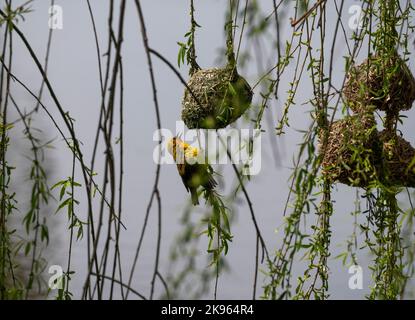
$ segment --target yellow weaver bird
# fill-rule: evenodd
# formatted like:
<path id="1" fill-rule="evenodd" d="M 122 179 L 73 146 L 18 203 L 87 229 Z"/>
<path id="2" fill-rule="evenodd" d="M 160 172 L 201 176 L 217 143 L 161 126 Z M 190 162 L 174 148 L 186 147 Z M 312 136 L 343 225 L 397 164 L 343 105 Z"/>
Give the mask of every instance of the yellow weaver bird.
<path id="1" fill-rule="evenodd" d="M 193 205 L 199 205 L 198 194 L 198 188 L 201 187 L 208 191 L 213 190 L 217 183 L 213 177 L 213 169 L 209 164 L 199 163 L 196 160 L 200 154 L 199 149 L 191 146 L 180 139 L 175 137 L 168 141 L 167 148 L 169 152 L 173 157 L 177 165 L 178 170 L 187 191 L 191 193 L 191 197 Z"/>

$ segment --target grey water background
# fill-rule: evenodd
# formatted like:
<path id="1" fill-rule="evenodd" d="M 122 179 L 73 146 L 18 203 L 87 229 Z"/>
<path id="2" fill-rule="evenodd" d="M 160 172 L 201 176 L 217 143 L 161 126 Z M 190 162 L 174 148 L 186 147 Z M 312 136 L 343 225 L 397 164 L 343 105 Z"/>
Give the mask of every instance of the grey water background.
<path id="1" fill-rule="evenodd" d="M 153 149 L 156 145 L 153 138 L 156 122 L 149 78 L 134 1 L 128 1 L 125 23 L 123 50 L 124 75 L 125 147 L 124 211 L 122 221 L 128 227 L 121 235 L 121 251 L 125 274 L 130 270 L 154 177 Z M 90 159 L 96 129 L 100 102 L 100 93 L 95 43 L 86 2 L 79 0 L 55 1 L 63 10 L 63 30 L 54 30 L 48 74 L 61 103 L 76 121 L 75 125 L 86 159 Z M 291 168 L 303 135 L 296 130 L 306 130 L 310 123 L 309 106 L 301 104 L 311 96 L 310 81 L 303 81 L 296 98 L 297 105 L 290 109 L 290 125 L 285 135 L 271 139 L 267 133 L 262 136 L 262 171 L 246 186 L 256 211 L 259 226 L 270 251 L 279 247 L 283 221 L 283 209 L 289 191 Z M 346 299 L 361 299 L 369 292 L 370 274 L 368 267 L 371 258 L 366 251 L 359 252 L 358 259 L 363 268 L 364 290 L 350 290 L 348 284 L 350 275 L 347 267 L 333 257 L 344 251 L 346 241 L 353 231 L 353 211 L 356 190 L 342 185 L 336 185 L 333 194 L 335 213 L 332 218 L 332 254 L 329 261 L 331 298 Z M 251 299 L 255 251 L 255 234 L 248 207 L 242 196 L 237 205 L 236 218 L 232 226 L 233 240 L 227 258 L 230 270 L 219 277 L 218 299 Z M 183 41 L 183 36 L 189 29 L 188 1 L 176 0 L 146 0 L 142 2 L 151 47 L 156 49 L 172 62 L 176 63 L 178 48 L 177 41 Z M 185 200 L 188 196 L 174 166 L 162 166 L 160 185 L 163 213 L 160 270 L 163 275 L 168 271 L 170 249 L 182 227 L 180 222 Z M 199 64 L 203 67 L 215 66 L 220 49 L 224 44 L 223 27 L 227 1 L 196 1 L 196 19 L 202 27 L 197 30 L 197 51 Z M 174 131 L 180 112 L 183 87 L 176 77 L 163 63 L 153 57 L 163 127 Z M 48 33 L 48 16 L 49 0 L 33 1 L 32 11 L 19 24 L 39 57 L 44 57 Z M 132 286 L 143 293 L 148 294 L 153 271 L 156 240 L 156 211 L 153 209 Z M 57 138 L 50 162 L 55 182 L 70 175 L 72 157 L 55 129 L 43 112 L 36 119 L 42 119 L 42 129 L 48 136 Z M 15 75 L 36 92 L 41 82 L 40 76 L 21 41 L 15 37 Z M 74 243 L 72 269 L 76 271 L 71 286 L 75 299 L 80 297 L 86 269 L 86 239 Z M 68 240 L 66 216 L 62 214 L 53 218 L 58 221 L 52 243 L 56 252 L 49 264 L 57 264 L 66 267 Z M 108 2 L 95 0 L 92 3 L 102 52 L 106 49 Z M 292 64 L 286 71 L 280 85 L 281 99 L 270 103 L 274 127 L 294 70 Z M 335 51 L 333 80 L 336 84 L 343 79 L 345 42 L 339 37 Z M 405 113 L 408 117 L 401 129 L 407 141 L 415 142 L 414 124 L 415 114 L 413 110 Z M 14 86 L 14 95 L 28 111 L 34 100 L 21 88 Z M 244 72 L 251 85 L 258 80 L 257 67 L 253 61 Z M 229 165 L 225 165 L 223 183 L 227 191 L 235 178 Z M 292 31 L 285 17 L 285 25 L 281 25 L 281 38 L 284 43 Z M 207 268 L 205 257 L 206 240 L 202 239 L 199 268 Z M 59 116 L 46 90 L 43 101 L 54 116 Z M 259 1 L 266 13 L 272 12 L 272 1 Z M 276 165 L 271 152 L 271 143 L 277 146 L 278 160 Z M 327 14 L 327 25 L 334 25 L 337 13 Z M 293 274 L 301 274 L 304 265 L 297 263 Z M 254 57 L 257 48 L 241 46 Z M 156 285 L 156 296 L 163 293 L 162 285 Z M 97 166 L 98 180 L 102 175 L 102 167 Z M 186 78 L 188 69 L 180 68 L 181 74 Z M 263 284 L 261 275 L 258 285 L 259 295 Z M 81 216 L 86 208 L 82 205 L 77 210 Z M 348 12 L 346 7 L 343 16 L 347 25 Z M 213 285 L 206 298 L 213 298 Z M 413 54 L 409 65 L 414 71 Z M 270 51 L 272 43 L 266 43 L 265 48 Z M 202 216 L 200 212 L 195 212 L 196 219 Z M 259 99 L 259 91 L 255 91 L 255 98 Z M 102 149 L 97 159 L 103 157 Z M 359 3 L 350 0 L 350 5 Z M 273 129 L 265 125 L 266 130 Z"/>

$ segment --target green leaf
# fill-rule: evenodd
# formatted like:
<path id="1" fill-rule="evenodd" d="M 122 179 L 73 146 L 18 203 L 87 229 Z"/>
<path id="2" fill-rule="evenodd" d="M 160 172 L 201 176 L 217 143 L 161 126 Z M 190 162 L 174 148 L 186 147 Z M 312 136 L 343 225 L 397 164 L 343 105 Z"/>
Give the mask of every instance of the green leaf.
<path id="1" fill-rule="evenodd" d="M 59 200 L 61 201 L 64 195 L 66 190 L 66 186 L 64 184 L 61 189 L 60 194 Z"/>
<path id="2" fill-rule="evenodd" d="M 230 82 L 228 82 L 228 86 L 229 90 L 234 97 L 235 95 L 236 97 L 237 93 L 233 86 Z"/>
<path id="3" fill-rule="evenodd" d="M 41 241 L 46 240 L 46 243 L 49 244 L 49 234 L 47 225 L 43 224 L 41 226 Z"/>
<path id="4" fill-rule="evenodd" d="M 226 212 L 223 212 L 222 216 L 223 218 L 224 223 L 227 230 L 230 230 L 230 226 L 228 218 Z"/>
<path id="5" fill-rule="evenodd" d="M 77 240 L 82 239 L 83 235 L 83 228 L 81 223 L 78 228 L 77 235 Z"/>
<path id="6" fill-rule="evenodd" d="M 178 54 L 178 60 L 177 62 L 179 67 L 183 64 L 184 64 L 187 48 L 186 44 L 179 42 L 176 43 L 180 46 L 180 48 Z"/>
<path id="7" fill-rule="evenodd" d="M 55 213 L 56 213 L 66 206 L 70 205 L 70 204 L 72 200 L 72 198 L 70 197 L 66 199 L 60 204 Z"/>
<path id="8" fill-rule="evenodd" d="M 66 183 L 66 180 L 61 180 L 63 181 L 60 181 L 55 184 L 51 187 L 51 191 L 52 190 L 61 185 Z"/>
<path id="9" fill-rule="evenodd" d="M 26 257 L 29 253 L 31 249 L 31 242 L 27 242 L 25 246 L 25 250 L 24 251 Z"/>

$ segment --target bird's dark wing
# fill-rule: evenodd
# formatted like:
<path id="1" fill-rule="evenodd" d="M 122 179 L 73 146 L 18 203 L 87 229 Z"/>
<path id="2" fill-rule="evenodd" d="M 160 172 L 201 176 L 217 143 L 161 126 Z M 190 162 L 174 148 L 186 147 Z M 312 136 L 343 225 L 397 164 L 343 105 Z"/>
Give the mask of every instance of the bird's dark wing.
<path id="1" fill-rule="evenodd" d="M 185 164 L 177 164 L 178 171 L 183 181 L 183 183 L 187 191 L 191 193 L 192 199 L 192 203 L 197 206 L 198 202 L 198 197 L 197 190 L 201 185 L 207 190 L 213 190 L 217 185 L 217 183 L 213 177 L 213 170 L 211 166 L 207 164 L 191 164 L 187 163 Z"/>
<path id="2" fill-rule="evenodd" d="M 189 192 L 189 188 L 187 184 L 187 180 L 188 178 L 186 174 L 186 168 L 185 164 L 177 164 L 177 169 L 178 167 L 179 174 L 181 177 L 184 185 L 187 191 Z"/>
<path id="3" fill-rule="evenodd" d="M 208 189 L 214 189 L 217 185 L 217 181 L 214 179 L 213 174 L 214 173 L 213 169 L 210 165 L 206 165 L 207 181 L 205 185 L 204 183 L 204 187 Z"/>

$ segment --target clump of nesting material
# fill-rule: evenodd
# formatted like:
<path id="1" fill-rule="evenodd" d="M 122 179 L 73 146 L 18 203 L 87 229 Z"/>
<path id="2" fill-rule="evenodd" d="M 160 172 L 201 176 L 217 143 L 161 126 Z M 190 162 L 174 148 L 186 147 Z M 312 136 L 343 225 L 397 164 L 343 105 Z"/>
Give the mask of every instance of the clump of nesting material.
<path id="1" fill-rule="evenodd" d="M 389 185 L 405 187 L 415 187 L 415 167 L 414 163 L 415 159 L 415 150 L 409 142 L 394 133 L 389 132 L 387 129 L 379 133 L 379 138 L 383 146 L 383 157 L 386 168 L 386 183 Z"/>
<path id="2" fill-rule="evenodd" d="M 351 186 L 362 187 L 368 186 L 370 182 L 376 179 L 377 173 L 377 165 L 379 162 L 379 145 L 378 134 L 376 128 L 376 122 L 373 115 L 368 114 L 350 116 L 332 123 L 330 127 L 329 133 L 326 144 L 322 135 L 323 131 L 320 132 L 320 141 L 319 150 L 323 157 L 322 163 L 323 173 L 332 183 L 337 181 Z"/>
<path id="3" fill-rule="evenodd" d="M 250 105 L 252 100 L 252 90 L 246 80 L 230 68 L 214 68 L 199 70 L 193 74 L 188 83 L 189 90 L 185 89 L 184 97 L 182 103 L 182 119 L 189 129 L 199 128 L 210 129 L 214 129 L 223 128 L 235 121 L 245 112 Z"/>
<path id="4" fill-rule="evenodd" d="M 358 112 L 364 111 L 367 106 L 373 106 L 392 115 L 397 115 L 400 111 L 410 109 L 415 98 L 415 79 L 408 67 L 398 54 L 394 53 L 389 56 L 379 57 L 381 56 L 373 56 L 365 60 L 362 64 L 352 67 L 348 73 L 343 92 L 348 104 L 353 111 Z"/>

